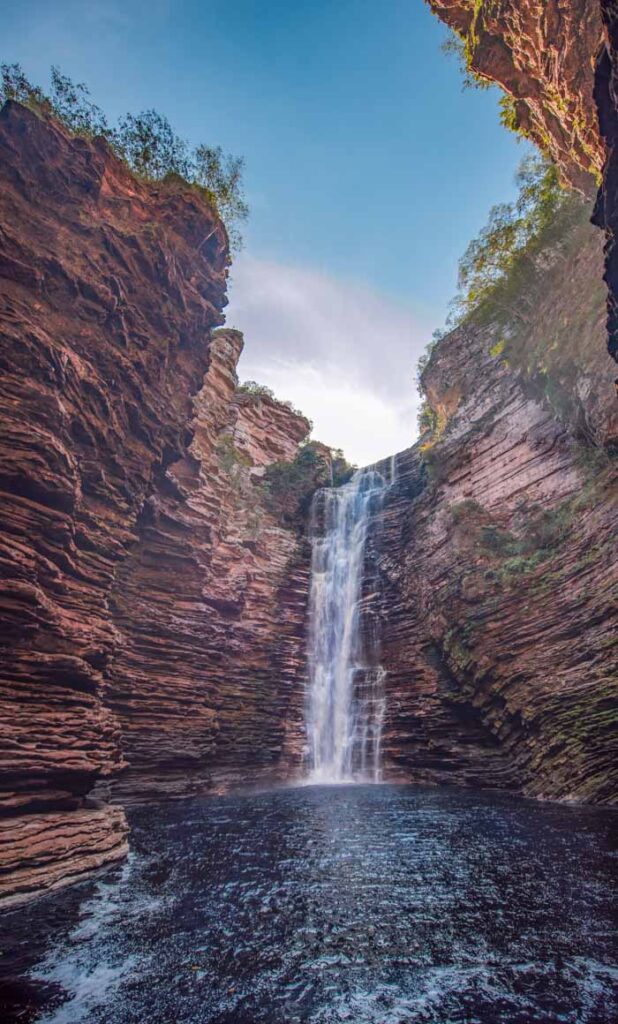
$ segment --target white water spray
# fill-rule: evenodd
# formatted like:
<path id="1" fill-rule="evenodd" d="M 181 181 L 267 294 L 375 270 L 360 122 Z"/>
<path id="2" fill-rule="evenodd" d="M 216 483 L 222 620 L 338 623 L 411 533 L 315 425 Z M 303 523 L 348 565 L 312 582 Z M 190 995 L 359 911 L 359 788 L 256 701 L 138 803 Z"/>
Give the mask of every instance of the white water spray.
<path id="1" fill-rule="evenodd" d="M 314 496 L 312 508 L 312 567 L 310 597 L 309 660 L 309 685 L 307 709 L 307 727 L 309 743 L 310 781 L 332 783 L 360 780 L 380 782 L 381 736 L 385 705 L 383 681 L 385 673 L 379 662 L 379 637 L 376 630 L 361 630 L 361 608 L 367 536 L 371 516 L 380 506 L 388 483 L 380 472 L 371 468 L 357 471 L 349 482 L 341 487 L 324 489 Z M 395 468 L 393 463 L 390 468 L 391 484 Z"/>

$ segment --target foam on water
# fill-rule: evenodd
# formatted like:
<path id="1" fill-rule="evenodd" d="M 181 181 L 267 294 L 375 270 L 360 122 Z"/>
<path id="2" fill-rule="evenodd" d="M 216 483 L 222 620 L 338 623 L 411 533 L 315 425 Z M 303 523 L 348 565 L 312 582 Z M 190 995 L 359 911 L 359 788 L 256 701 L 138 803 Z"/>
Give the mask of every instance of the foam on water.
<path id="1" fill-rule="evenodd" d="M 42 1018 L 44 1024 L 345 1024 L 440 1024 L 468 1021 L 484 1024 L 613 1024 L 618 1018 L 615 869 L 617 814 L 611 810 L 533 804 L 510 796 L 398 786 L 356 785 L 302 788 L 129 810 L 134 851 L 130 868 L 7 914 L 0 925 L 0 973 L 12 947 L 29 948 L 31 978 L 61 983 L 67 1000 Z"/>

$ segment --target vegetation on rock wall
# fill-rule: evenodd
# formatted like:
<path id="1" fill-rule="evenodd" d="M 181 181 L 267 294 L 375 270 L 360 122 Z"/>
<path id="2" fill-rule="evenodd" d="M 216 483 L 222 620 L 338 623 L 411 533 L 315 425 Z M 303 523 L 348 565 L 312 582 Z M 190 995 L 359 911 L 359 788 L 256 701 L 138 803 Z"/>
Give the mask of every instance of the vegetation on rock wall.
<path id="1" fill-rule="evenodd" d="M 588 217 L 588 206 L 580 197 L 566 191 L 560 185 L 555 165 L 540 156 L 529 155 L 522 161 L 516 176 L 518 195 L 514 203 L 500 204 L 490 210 L 488 221 L 477 238 L 470 243 L 459 263 L 458 292 L 452 306 L 452 323 L 457 324 L 468 318 L 477 322 L 510 323 L 513 319 L 527 321 L 534 302 L 534 281 L 558 258 L 572 223 Z"/>
<path id="2" fill-rule="evenodd" d="M 354 467 L 350 466 L 340 450 L 331 450 L 318 442 L 310 441 L 300 447 L 293 462 L 276 462 L 268 467 L 263 478 L 263 485 L 266 490 L 268 507 L 287 525 L 300 525 L 306 520 L 313 495 L 317 489 L 332 486 L 338 486 L 349 480 L 354 471 Z"/>
<path id="3" fill-rule="evenodd" d="M 313 428 L 313 422 L 299 409 L 291 402 L 287 400 L 279 400 L 271 388 L 253 380 L 249 380 L 244 382 L 237 387 L 237 392 L 260 398 L 265 398 L 283 405 L 291 411 L 307 420 L 309 424 L 309 433 Z"/>
<path id="4" fill-rule="evenodd" d="M 464 89 L 474 88 L 479 89 L 488 89 L 494 86 L 500 87 L 498 83 L 482 75 L 473 68 L 472 64 L 474 49 L 477 44 L 478 40 L 472 27 L 469 33 L 460 35 L 451 27 L 447 36 L 443 42 L 441 48 L 444 53 L 455 58 L 461 72 Z M 520 121 L 515 98 L 507 92 L 503 92 L 499 100 L 500 118 L 500 123 L 521 138 L 529 139 L 530 135 L 527 129 Z"/>
<path id="5" fill-rule="evenodd" d="M 146 179 L 170 182 L 180 179 L 195 188 L 215 207 L 225 224 L 232 249 L 239 249 L 243 241 L 237 225 L 248 218 L 248 208 L 243 191 L 243 158 L 223 154 L 221 148 L 201 144 L 191 149 L 185 140 L 176 135 L 165 117 L 154 110 L 147 110 L 137 114 L 128 113 L 114 126 L 110 126 L 104 113 L 91 99 L 88 88 L 82 83 L 74 83 L 54 66 L 51 71 L 51 87 L 48 94 L 28 80 L 19 64 L 1 64 L 0 105 L 9 99 L 19 102 L 41 116 L 55 118 L 73 133 L 87 137 L 103 137 L 134 173 Z"/>
<path id="6" fill-rule="evenodd" d="M 496 329 L 496 337 L 490 350 L 492 357 L 506 359 L 522 366 L 526 359 L 518 350 L 517 338 L 525 333 L 537 314 L 538 302 L 550 272 L 565 261 L 572 259 L 587 240 L 590 206 L 580 195 L 562 188 L 554 165 L 542 156 L 530 155 L 523 160 L 517 173 L 518 196 L 514 202 L 495 206 L 490 211 L 487 223 L 476 238 L 471 241 L 459 263 L 458 292 L 451 305 L 446 327 L 437 331 L 418 362 L 417 383 L 424 400 L 419 413 L 420 434 L 436 431 L 437 419 L 427 400 L 423 383 L 423 374 L 436 344 L 458 327 L 464 325 L 493 325 Z M 539 357 L 535 368 L 530 367 L 530 372 L 546 372 L 545 360 Z M 586 317 L 592 314 L 586 304 Z M 553 361 L 560 358 L 559 351 Z"/>

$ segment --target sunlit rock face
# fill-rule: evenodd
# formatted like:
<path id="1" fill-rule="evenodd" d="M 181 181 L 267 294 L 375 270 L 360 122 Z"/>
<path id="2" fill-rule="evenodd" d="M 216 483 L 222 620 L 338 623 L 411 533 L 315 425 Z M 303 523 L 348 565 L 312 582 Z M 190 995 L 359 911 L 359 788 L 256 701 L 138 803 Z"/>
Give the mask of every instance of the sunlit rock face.
<path id="1" fill-rule="evenodd" d="M 438 343 L 423 377 L 427 393 L 441 425 L 436 435 L 398 457 L 398 484 L 388 493 L 374 532 L 383 585 L 382 661 L 387 673 L 383 746 L 386 777 L 514 788 L 541 798 L 606 802 L 618 801 L 618 683 L 613 602 L 618 575 L 615 539 L 617 480 L 609 452 L 616 440 L 618 424 L 608 357 L 601 342 L 604 334 L 601 237 L 584 222 L 575 229 L 568 257 L 543 279 L 543 295 L 535 299 L 527 324 L 509 337 L 492 325 L 460 327 Z"/>
<path id="2" fill-rule="evenodd" d="M 295 530 L 282 528 L 265 509 L 259 475 L 270 461 L 290 459 L 307 430 L 307 421 L 277 401 L 236 394 L 235 366 L 243 342 L 238 332 L 211 333 L 223 319 L 228 260 L 226 232 L 216 214 L 189 187 L 138 182 L 101 141 L 80 139 L 10 102 L 0 114 L 0 250 L 3 317 L 0 466 L 2 664 L 0 746 L 1 807 L 7 816 L 0 834 L 0 889 L 5 898 L 18 898 L 64 883 L 127 853 L 123 811 L 109 804 L 110 788 L 129 796 L 183 792 L 253 779 L 285 756 L 290 764 L 299 758 L 301 714 L 288 714 L 301 661 L 307 559 Z"/>
<path id="3" fill-rule="evenodd" d="M 550 0 L 543 4 L 510 0 L 474 2 L 470 0 L 428 0 L 431 9 L 459 35 L 466 38 L 472 70 L 489 81 L 499 83 L 508 93 L 511 122 L 556 161 L 565 182 L 592 196 L 601 177 L 602 181 L 593 220 L 606 234 L 605 279 L 608 287 L 607 306 L 607 343 L 610 354 L 618 362 L 618 259 L 615 242 L 618 225 L 618 81 L 618 6 L 614 0 Z"/>
<path id="4" fill-rule="evenodd" d="M 604 39 L 598 0 L 550 0 L 543 3 L 521 0 L 428 0 L 431 9 L 448 25 L 467 39 L 473 71 L 503 87 L 512 99 L 512 113 L 519 128 L 552 157 L 559 167 L 565 180 L 591 195 L 595 188 L 594 178 L 602 170 L 604 153 L 593 95 L 595 63 Z"/>

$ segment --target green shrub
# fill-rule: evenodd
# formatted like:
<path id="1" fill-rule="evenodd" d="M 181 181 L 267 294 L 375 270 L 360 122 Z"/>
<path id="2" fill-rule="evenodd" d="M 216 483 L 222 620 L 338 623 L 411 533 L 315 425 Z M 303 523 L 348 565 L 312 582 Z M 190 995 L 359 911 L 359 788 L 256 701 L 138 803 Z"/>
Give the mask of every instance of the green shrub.
<path id="1" fill-rule="evenodd" d="M 310 441 L 301 446 L 292 462 L 279 461 L 267 467 L 262 481 L 267 493 L 267 503 L 272 511 L 288 524 L 299 524 L 302 517 L 306 517 L 313 495 L 318 488 L 341 485 L 349 480 L 355 469 L 348 464 L 340 450 L 333 450 L 328 460 L 321 445 L 315 442 Z"/>
<path id="2" fill-rule="evenodd" d="M 503 352 L 506 344 L 506 340 L 504 338 L 500 338 L 495 344 L 490 347 L 489 352 L 490 356 L 496 358 L 500 356 Z"/>
<path id="3" fill-rule="evenodd" d="M 419 431 L 421 435 L 426 433 L 435 431 L 437 424 L 437 413 L 432 408 L 427 400 L 424 400 L 420 407 L 417 418 Z"/>
<path id="4" fill-rule="evenodd" d="M 483 525 L 478 532 L 478 545 L 503 562 L 499 568 L 499 577 L 505 581 L 512 577 L 531 572 L 540 564 L 554 555 L 567 536 L 575 509 L 575 501 L 569 499 L 552 509 L 541 510 L 537 505 L 530 508 L 527 519 L 523 522 L 517 535 L 494 524 Z M 485 579 L 489 578 L 485 572 Z"/>
<path id="5" fill-rule="evenodd" d="M 477 516 L 483 513 L 482 506 L 473 499 L 465 499 L 450 507 L 450 512 L 454 523 L 459 523 L 471 517 Z"/>
<path id="6" fill-rule="evenodd" d="M 224 434 L 219 440 L 216 449 L 217 458 L 220 466 L 223 471 L 234 480 L 238 480 L 242 469 L 252 466 L 251 460 L 237 449 L 232 436 L 228 434 Z"/>
<path id="7" fill-rule="evenodd" d="M 296 415 L 307 421 L 309 435 L 313 429 L 313 423 L 301 410 L 294 406 L 292 402 L 286 400 L 282 401 L 276 398 L 274 391 L 269 387 L 252 380 L 247 380 L 237 387 L 237 393 L 268 399 L 273 401 L 280 405 L 284 406 Z"/>
<path id="8" fill-rule="evenodd" d="M 136 174 L 151 180 L 161 180 L 175 175 L 185 180 L 196 180 L 187 143 L 176 135 L 165 117 L 151 108 L 136 115 L 128 113 L 120 120 L 116 129 L 106 137 L 112 138 L 114 147 Z"/>
<path id="9" fill-rule="evenodd" d="M 518 556 L 507 559 L 504 563 L 502 567 L 503 574 L 512 575 L 521 575 L 529 572 L 536 568 L 547 556 L 547 553 L 543 551 L 538 551 L 527 557 L 522 556 Z"/>
<path id="10" fill-rule="evenodd" d="M 503 324 L 527 324 L 534 313 L 538 298 L 538 292 L 548 268 L 560 258 L 568 244 L 571 227 L 588 219 L 588 207 L 583 198 L 562 188 L 554 165 L 541 156 L 530 154 L 522 161 L 516 177 L 518 196 L 515 202 L 496 205 L 490 211 L 488 221 L 477 237 L 471 241 L 459 263 L 458 291 L 450 306 L 447 326 L 450 330 L 464 322 Z"/>
<path id="11" fill-rule="evenodd" d="M 237 387 L 237 392 L 244 394 L 260 397 L 264 397 L 275 401 L 275 395 L 272 389 L 253 380 L 247 380 Z"/>
<path id="12" fill-rule="evenodd" d="M 513 552 L 517 549 L 517 540 L 512 533 L 494 524 L 481 526 L 479 537 L 479 541 L 482 546 L 490 550 L 503 555 Z"/>
<path id="13" fill-rule="evenodd" d="M 440 46 L 443 53 L 454 58 L 462 75 L 464 89 L 472 88 L 481 89 L 488 89 L 494 84 L 477 73 L 471 66 L 472 56 L 472 49 L 468 38 L 458 34 L 450 28 L 449 33 Z"/>
<path id="14" fill-rule="evenodd" d="M 48 95 L 28 81 L 20 65 L 2 63 L 1 67 L 0 104 L 11 99 L 27 106 L 40 116 L 53 117 L 73 133 L 87 137 L 102 136 L 134 173 L 148 180 L 170 181 L 179 178 L 197 189 L 215 207 L 225 224 L 232 249 L 237 251 L 243 243 L 237 225 L 247 219 L 249 211 L 243 193 L 243 159 L 223 154 L 220 147 L 209 147 L 202 144 L 193 149 L 173 131 L 166 117 L 151 109 L 137 114 L 128 113 L 111 128 L 104 114 L 91 100 L 88 88 L 82 83 L 75 84 L 54 66 L 51 72 L 51 89 Z"/>

